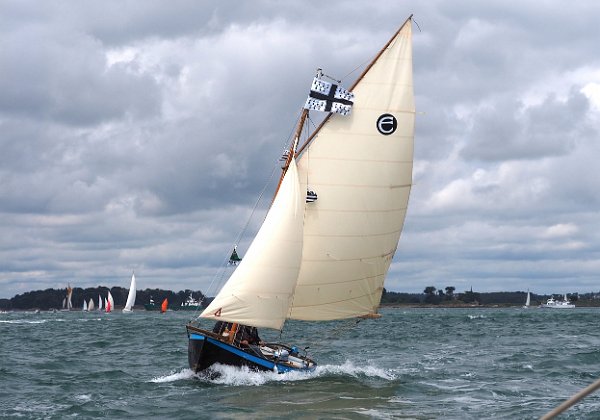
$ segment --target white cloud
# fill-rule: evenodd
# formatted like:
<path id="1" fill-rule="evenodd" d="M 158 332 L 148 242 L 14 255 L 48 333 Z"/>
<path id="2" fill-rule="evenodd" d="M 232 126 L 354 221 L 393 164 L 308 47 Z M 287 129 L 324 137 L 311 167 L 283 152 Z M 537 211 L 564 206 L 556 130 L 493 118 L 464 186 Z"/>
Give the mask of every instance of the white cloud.
<path id="1" fill-rule="evenodd" d="M 578 227 L 572 223 L 562 223 L 560 224 L 556 224 L 545 229 L 542 236 L 548 238 L 554 238 L 567 237 L 573 235 L 579 231 Z"/>
<path id="2" fill-rule="evenodd" d="M 565 9 L 559 1 L 539 5 L 494 1 L 482 3 L 429 1 L 407 10 L 405 3 L 386 1 L 367 5 L 335 1 L 315 5 L 221 2 L 208 6 L 192 2 L 139 4 L 108 1 L 98 4 L 72 5 L 68 14 L 59 4 L 6 3 L 0 19 L 0 241 L 0 298 L 36 288 L 61 287 L 70 281 L 80 286 L 126 284 L 134 267 L 141 287 L 206 288 L 246 222 L 290 134 L 316 66 L 351 82 L 380 46 L 412 11 L 422 30 L 414 29 L 414 62 L 417 117 L 413 189 L 404 231 L 386 287 L 391 290 L 422 291 L 426 285 L 455 285 L 457 289 L 500 290 L 530 289 L 541 293 L 596 289 L 600 235 L 596 233 L 600 196 L 597 163 L 600 158 L 600 60 L 597 54 L 600 8 L 595 2 L 578 2 Z M 247 243 L 260 222 L 266 203 L 261 203 L 242 242 Z"/>

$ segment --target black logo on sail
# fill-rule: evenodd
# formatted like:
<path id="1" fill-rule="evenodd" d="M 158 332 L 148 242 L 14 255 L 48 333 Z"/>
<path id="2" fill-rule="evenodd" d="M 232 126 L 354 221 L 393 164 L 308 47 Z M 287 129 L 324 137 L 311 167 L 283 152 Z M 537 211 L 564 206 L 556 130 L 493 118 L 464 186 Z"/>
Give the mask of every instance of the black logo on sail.
<path id="1" fill-rule="evenodd" d="M 397 125 L 397 120 L 393 115 L 389 114 L 383 114 L 378 118 L 377 123 L 377 129 L 381 134 L 385 135 L 389 135 L 395 132 Z"/>

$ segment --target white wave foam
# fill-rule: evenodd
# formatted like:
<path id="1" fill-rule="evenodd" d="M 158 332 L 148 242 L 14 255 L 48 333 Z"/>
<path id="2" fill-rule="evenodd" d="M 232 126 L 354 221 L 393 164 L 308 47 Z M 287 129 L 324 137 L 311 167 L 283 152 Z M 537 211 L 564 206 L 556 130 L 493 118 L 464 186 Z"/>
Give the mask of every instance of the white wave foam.
<path id="1" fill-rule="evenodd" d="M 483 319 L 487 318 L 483 315 L 468 315 L 468 318 L 472 320 L 475 319 Z"/>
<path id="2" fill-rule="evenodd" d="M 307 380 L 315 376 L 313 372 L 292 371 L 284 373 L 279 373 L 267 371 L 255 371 L 251 370 L 247 367 L 238 367 L 216 364 L 211 368 L 209 372 L 198 374 L 198 378 L 217 384 L 236 386 L 259 386 L 271 382 L 281 382 Z"/>
<path id="3" fill-rule="evenodd" d="M 189 379 L 195 376 L 191 369 L 183 369 L 178 372 L 171 372 L 170 374 L 163 376 L 159 376 L 154 378 L 149 382 L 158 383 L 166 383 L 181 380 Z"/>
<path id="4" fill-rule="evenodd" d="M 376 377 L 387 380 L 394 380 L 396 377 L 392 372 L 375 366 L 355 366 L 351 361 L 347 361 L 341 365 L 328 365 L 318 366 L 316 371 L 319 375 L 326 374 L 336 374 L 349 375 L 355 377 L 363 376 L 370 377 Z"/>
<path id="5" fill-rule="evenodd" d="M 42 324 L 47 322 L 47 320 L 0 320 L 0 323 L 15 324 Z"/>
<path id="6" fill-rule="evenodd" d="M 90 394 L 83 394 L 79 395 L 77 395 L 76 394 L 75 399 L 82 402 L 88 402 L 92 399 Z"/>
<path id="7" fill-rule="evenodd" d="M 266 372 L 259 372 L 251 370 L 246 367 L 237 367 L 222 365 L 214 365 L 209 374 L 199 374 L 199 378 L 218 384 L 237 386 L 259 386 L 271 382 L 278 382 L 301 381 L 327 375 L 349 375 L 355 377 L 365 376 L 381 378 L 387 380 L 392 380 L 396 378 L 392 373 L 380 368 L 372 366 L 355 366 L 351 361 L 347 361 L 341 365 L 326 365 L 318 366 L 313 372 L 301 371 L 292 371 L 284 373 Z"/>
<path id="8" fill-rule="evenodd" d="M 96 321 L 100 321 L 104 320 L 101 318 L 86 318 L 84 319 L 78 319 L 75 321 L 79 322 L 83 322 Z"/>
<path id="9" fill-rule="evenodd" d="M 217 364 L 213 365 L 208 371 L 194 374 L 192 370 L 185 368 L 179 371 L 173 371 L 167 375 L 155 377 L 149 381 L 153 383 L 165 383 L 195 378 L 215 384 L 234 386 L 258 386 L 273 382 L 280 382 L 301 381 L 327 375 L 347 375 L 355 377 L 373 377 L 388 380 L 395 380 L 395 375 L 389 371 L 373 366 L 355 366 L 351 361 L 347 361 L 341 365 L 328 365 L 318 366 L 313 372 L 301 371 L 292 371 L 284 373 L 279 373 L 267 371 L 256 371 L 252 370 L 247 367 L 240 367 Z"/>

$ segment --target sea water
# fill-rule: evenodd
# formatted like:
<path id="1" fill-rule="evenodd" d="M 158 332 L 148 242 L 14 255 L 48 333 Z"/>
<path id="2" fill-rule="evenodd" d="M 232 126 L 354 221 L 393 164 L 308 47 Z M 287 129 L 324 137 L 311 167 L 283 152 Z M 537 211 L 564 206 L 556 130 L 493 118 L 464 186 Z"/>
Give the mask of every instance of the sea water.
<path id="1" fill-rule="evenodd" d="M 375 320 L 352 320 L 318 323 L 288 322 L 282 334 L 260 330 L 263 340 L 278 340 L 303 348 L 320 364 L 314 372 L 280 374 L 220 366 L 209 375 L 194 375 L 187 366 L 187 340 L 185 325 L 193 313 L 136 311 L 132 313 L 72 312 L 12 312 L 0 314 L 0 417 L 34 419 L 92 418 L 168 418 L 181 419 L 216 418 L 385 419 L 400 418 L 433 419 L 537 418 L 600 377 L 600 309 L 555 310 L 510 308 L 500 309 L 417 309 L 392 308 L 382 310 L 383 317 Z M 560 418 L 600 419 L 600 392 L 587 397 Z"/>

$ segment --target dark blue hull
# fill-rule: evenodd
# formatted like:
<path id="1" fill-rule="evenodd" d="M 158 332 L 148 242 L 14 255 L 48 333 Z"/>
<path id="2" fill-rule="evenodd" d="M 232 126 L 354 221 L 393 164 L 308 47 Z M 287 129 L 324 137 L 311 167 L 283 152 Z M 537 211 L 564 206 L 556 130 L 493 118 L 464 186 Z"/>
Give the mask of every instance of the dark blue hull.
<path id="1" fill-rule="evenodd" d="M 223 338 L 209 331 L 188 325 L 187 330 L 189 340 L 188 349 L 188 359 L 190 368 L 196 373 L 207 369 L 216 363 L 234 366 L 245 366 L 253 370 L 264 371 L 274 371 L 280 373 L 292 371 L 313 371 L 316 367 L 316 363 L 307 357 L 294 353 L 290 347 L 280 344 L 269 343 L 263 346 L 251 346 L 244 348 L 230 344 Z"/>

